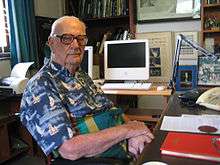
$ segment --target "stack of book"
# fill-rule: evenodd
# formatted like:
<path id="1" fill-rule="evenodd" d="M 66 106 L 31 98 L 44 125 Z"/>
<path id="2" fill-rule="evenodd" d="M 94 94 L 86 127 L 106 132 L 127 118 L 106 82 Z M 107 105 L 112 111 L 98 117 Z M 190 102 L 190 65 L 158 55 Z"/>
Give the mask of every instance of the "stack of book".
<path id="1" fill-rule="evenodd" d="M 82 18 L 95 18 L 110 17 L 126 15 L 128 15 L 128 5 L 127 0 L 86 0 L 80 0 L 78 8 L 81 9 L 78 14 L 79 17 Z"/>

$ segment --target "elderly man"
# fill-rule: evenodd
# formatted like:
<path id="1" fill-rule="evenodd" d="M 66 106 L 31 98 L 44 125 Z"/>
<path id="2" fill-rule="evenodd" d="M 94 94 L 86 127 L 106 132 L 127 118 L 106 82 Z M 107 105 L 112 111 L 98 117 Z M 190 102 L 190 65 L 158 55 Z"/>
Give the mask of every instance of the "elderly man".
<path id="1" fill-rule="evenodd" d="M 51 60 L 29 81 L 23 96 L 21 104 L 21 121 L 27 128 L 43 151 L 47 155 L 54 153 L 58 153 L 61 158 L 72 160 L 76 160 L 83 157 L 90 157 L 97 156 L 107 151 L 117 144 L 128 139 L 128 151 L 136 156 L 143 150 L 145 143 L 149 143 L 153 139 L 153 135 L 143 122 L 131 121 L 126 123 L 113 125 L 98 131 L 84 133 L 80 133 L 78 129 L 77 122 L 78 118 L 84 118 L 90 115 L 108 112 L 112 109 L 114 109 L 113 104 L 109 99 L 104 96 L 102 91 L 96 87 L 89 76 L 79 68 L 83 57 L 85 45 L 87 44 L 86 29 L 85 24 L 75 17 L 69 16 L 65 16 L 55 21 L 52 26 L 51 33 L 48 39 L 48 44 L 51 50 Z M 117 158 L 118 153 L 115 157 Z"/>

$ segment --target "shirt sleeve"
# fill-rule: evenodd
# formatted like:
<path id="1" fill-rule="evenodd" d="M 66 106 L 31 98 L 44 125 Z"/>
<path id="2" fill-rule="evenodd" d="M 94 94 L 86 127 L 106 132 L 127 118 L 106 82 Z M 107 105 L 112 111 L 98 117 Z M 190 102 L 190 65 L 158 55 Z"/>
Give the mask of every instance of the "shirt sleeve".
<path id="1" fill-rule="evenodd" d="M 58 92 L 55 88 L 52 83 L 51 83 L 46 80 L 41 79 L 30 82 L 25 91 L 22 98 L 21 107 L 21 121 L 23 124 L 29 131 L 38 144 L 46 155 L 49 155 L 52 151 L 56 149 L 61 145 L 62 145 L 65 140 L 72 138 L 74 134 L 76 134 L 75 128 L 73 128 L 67 112 L 63 103 L 62 102 Z"/>

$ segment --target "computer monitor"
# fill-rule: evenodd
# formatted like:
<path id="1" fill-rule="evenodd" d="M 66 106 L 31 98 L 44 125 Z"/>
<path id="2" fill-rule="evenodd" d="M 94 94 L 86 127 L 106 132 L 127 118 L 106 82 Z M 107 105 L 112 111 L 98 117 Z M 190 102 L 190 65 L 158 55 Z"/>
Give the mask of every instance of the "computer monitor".
<path id="1" fill-rule="evenodd" d="M 149 78 L 149 47 L 148 40 L 117 40 L 113 41 L 106 41 L 104 47 L 104 59 L 105 79 L 108 80 L 148 80 Z"/>
<path id="2" fill-rule="evenodd" d="M 93 74 L 92 76 L 93 68 L 93 47 L 91 46 L 86 46 L 85 48 L 84 55 L 81 65 L 82 70 L 83 70 L 88 73 L 88 74 L 92 79 Z"/>

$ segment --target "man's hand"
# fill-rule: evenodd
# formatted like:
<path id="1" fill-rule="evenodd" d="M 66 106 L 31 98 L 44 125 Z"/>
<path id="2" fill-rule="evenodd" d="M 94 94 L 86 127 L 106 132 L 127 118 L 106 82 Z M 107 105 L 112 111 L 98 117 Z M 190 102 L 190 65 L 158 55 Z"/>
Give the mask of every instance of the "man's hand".
<path id="1" fill-rule="evenodd" d="M 135 137 L 133 137 L 129 139 L 128 140 L 128 148 L 129 152 L 130 152 L 137 158 L 139 154 L 143 151 L 144 147 L 144 146 L 146 143 L 150 143 L 154 137 L 147 133 L 147 134 L 140 135 Z"/>
<path id="2" fill-rule="evenodd" d="M 144 135 L 143 134 L 152 139 L 154 138 L 153 134 L 151 132 L 148 128 L 143 122 L 135 121 L 129 121 L 129 122 L 123 125 L 121 125 L 127 129 L 127 138 L 130 138 L 135 137 L 140 135 Z"/>

